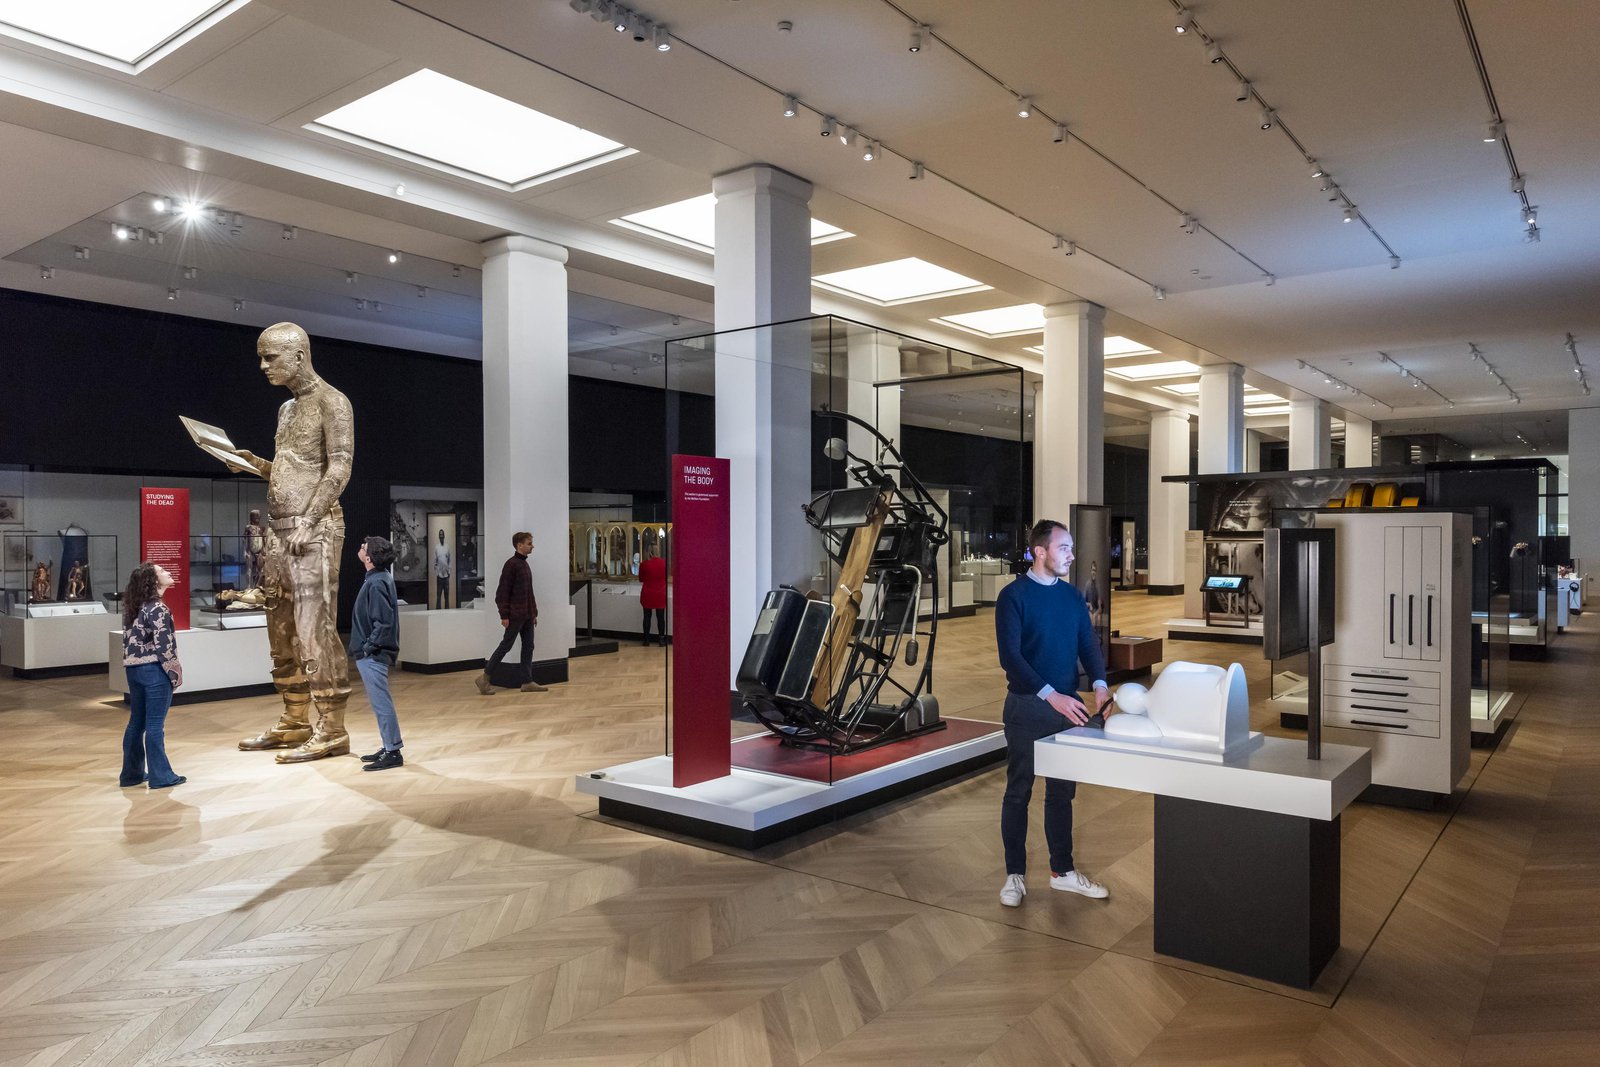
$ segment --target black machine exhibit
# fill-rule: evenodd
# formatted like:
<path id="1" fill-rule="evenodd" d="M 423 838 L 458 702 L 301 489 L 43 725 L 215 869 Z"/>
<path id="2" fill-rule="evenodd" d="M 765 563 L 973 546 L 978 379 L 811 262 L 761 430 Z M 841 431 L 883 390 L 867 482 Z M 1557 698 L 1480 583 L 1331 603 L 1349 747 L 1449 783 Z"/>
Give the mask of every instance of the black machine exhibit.
<path id="1" fill-rule="evenodd" d="M 803 507 L 807 522 L 819 531 L 838 576 L 831 600 L 784 586 L 767 593 L 735 682 L 744 707 L 786 745 L 845 755 L 945 727 L 930 687 L 938 623 L 937 552 L 948 540 L 948 515 L 906 464 L 895 446 L 866 421 L 844 413 L 830 412 L 869 431 L 876 442 L 876 457 L 868 460 L 849 452 L 842 438 L 830 438 L 824 450 L 830 461 L 845 461 L 852 485 L 821 493 Z M 932 589 L 925 629 L 919 629 L 924 585 Z M 911 675 L 896 678 L 895 666 L 903 661 Z M 874 595 L 862 605 L 869 583 Z"/>

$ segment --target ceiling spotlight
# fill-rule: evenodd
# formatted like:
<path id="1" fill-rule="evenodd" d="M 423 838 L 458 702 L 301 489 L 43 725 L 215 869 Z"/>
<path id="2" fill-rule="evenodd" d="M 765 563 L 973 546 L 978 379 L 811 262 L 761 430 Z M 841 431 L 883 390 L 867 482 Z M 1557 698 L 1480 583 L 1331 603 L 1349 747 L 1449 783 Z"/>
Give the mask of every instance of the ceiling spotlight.
<path id="1" fill-rule="evenodd" d="M 909 180 L 919 181 L 924 179 L 924 164 L 920 162 L 912 162 L 910 165 L 910 172 L 908 176 Z"/>
<path id="2" fill-rule="evenodd" d="M 372 305 L 374 312 L 380 313 L 383 311 L 383 307 L 382 303 L 378 301 L 374 301 Z"/>
<path id="3" fill-rule="evenodd" d="M 1238 88 L 1236 95 L 1236 102 L 1245 102 L 1249 100 L 1252 94 L 1252 87 L 1250 82 L 1246 79 L 1241 79 Z"/>
<path id="4" fill-rule="evenodd" d="M 403 183 L 397 183 L 394 189 L 394 195 L 397 197 L 404 197 L 406 193 L 405 186 Z"/>
<path id="5" fill-rule="evenodd" d="M 1492 121 L 1487 126 L 1483 140 L 1486 143 L 1494 143 L 1499 141 L 1504 133 L 1504 123 L 1501 121 Z"/>
<path id="6" fill-rule="evenodd" d="M 1062 144 L 1067 142 L 1069 136 L 1067 124 L 1063 123 L 1056 123 L 1053 142 L 1057 144 Z"/>
<path id="7" fill-rule="evenodd" d="M 611 22 L 614 30 L 620 33 L 627 32 L 633 20 L 633 14 L 625 6 L 618 4 L 613 6 Z"/>
<path id="8" fill-rule="evenodd" d="M 594 6 L 595 0 L 569 0 L 569 7 L 576 12 L 581 14 L 585 14 L 590 12 Z"/>
<path id="9" fill-rule="evenodd" d="M 641 43 L 652 38 L 653 34 L 653 24 L 651 20 L 643 16 L 636 15 L 632 22 L 632 39 L 637 43 Z"/>
<path id="10" fill-rule="evenodd" d="M 456 278 L 458 279 L 462 277 L 462 267 L 459 265 L 453 265 L 451 273 L 452 278 Z"/>
<path id="11" fill-rule="evenodd" d="M 1075 255 L 1077 248 L 1076 242 L 1068 239 L 1063 250 L 1066 256 L 1071 256 Z"/>
<path id="12" fill-rule="evenodd" d="M 612 10 L 611 0 L 594 0 L 587 11 L 595 22 L 605 22 L 610 18 Z"/>
<path id="13" fill-rule="evenodd" d="M 179 298 L 180 290 L 176 288 L 169 288 L 167 291 L 167 299 L 170 301 L 175 301 Z"/>
<path id="14" fill-rule="evenodd" d="M 1277 119 L 1275 112 L 1271 108 L 1263 107 L 1260 114 L 1260 128 L 1263 130 L 1271 130 L 1276 123 Z"/>
<path id="15" fill-rule="evenodd" d="M 153 200 L 153 207 L 156 212 L 164 214 L 168 212 L 171 206 L 169 201 L 166 197 L 158 196 Z"/>
<path id="16" fill-rule="evenodd" d="M 197 201 L 190 202 L 182 206 L 179 211 L 183 218 L 188 221 L 193 221 L 202 217 L 206 210 L 205 205 Z"/>
<path id="17" fill-rule="evenodd" d="M 1528 243 L 1539 243 L 1541 240 L 1541 229 L 1535 224 L 1529 224 L 1526 229 L 1524 241 Z"/>
<path id="18" fill-rule="evenodd" d="M 1347 224 L 1355 221 L 1357 214 L 1356 208 L 1353 205 L 1344 209 L 1342 218 L 1342 222 Z"/>
<path id="19" fill-rule="evenodd" d="M 821 121 L 820 134 L 823 138 L 833 136 L 837 128 L 836 120 L 831 116 L 824 116 Z"/>
<path id="20" fill-rule="evenodd" d="M 1276 278 L 1275 274 L 1266 271 L 1263 276 L 1264 276 L 1266 286 L 1271 287 L 1275 286 Z"/>
<path id="21" fill-rule="evenodd" d="M 1391 254 L 1389 257 L 1390 269 L 1392 270 L 1399 269 L 1401 262 L 1400 257 L 1396 254 Z"/>
<path id="22" fill-rule="evenodd" d="M 1510 191 L 1514 194 L 1521 195 L 1525 190 L 1525 179 L 1520 175 L 1510 180 Z"/>
<path id="23" fill-rule="evenodd" d="M 1311 168 L 1310 176 L 1315 179 L 1324 177 L 1327 173 L 1325 169 L 1320 163 L 1315 160 L 1307 160 Z"/>
<path id="24" fill-rule="evenodd" d="M 112 233 L 117 240 L 127 240 L 131 237 L 131 232 L 128 227 L 119 223 L 112 223 Z"/>
<path id="25" fill-rule="evenodd" d="M 875 141 L 867 141 L 863 153 L 863 160 L 867 162 L 875 161 L 879 153 L 879 144 Z"/>
<path id="26" fill-rule="evenodd" d="M 1032 114 L 1031 100 L 1026 97 L 1019 97 L 1017 114 L 1019 118 L 1024 119 L 1030 118 Z"/>
<path id="27" fill-rule="evenodd" d="M 355 284 L 358 280 L 359 277 L 357 273 L 352 271 L 345 271 L 345 280 L 347 284 Z"/>
<path id="28" fill-rule="evenodd" d="M 1529 205 L 1524 209 L 1523 216 L 1523 221 L 1529 225 L 1533 225 L 1537 223 L 1537 206 L 1533 205 Z"/>
<path id="29" fill-rule="evenodd" d="M 74 258 L 80 260 L 88 260 L 90 257 L 90 250 L 85 246 L 74 246 Z"/>
<path id="30" fill-rule="evenodd" d="M 840 144 L 848 147 L 856 133 L 852 128 L 845 126 L 839 129 L 838 135 Z"/>
<path id="31" fill-rule="evenodd" d="M 390 264 L 399 264 L 402 260 L 402 253 L 398 250 L 393 250 L 388 253 L 387 259 Z"/>
<path id="32" fill-rule="evenodd" d="M 198 275 L 198 269 L 192 266 L 185 266 L 182 271 L 182 277 L 186 280 L 194 280 Z"/>
<path id="33" fill-rule="evenodd" d="M 1194 17 L 1185 9 L 1180 9 L 1174 27 L 1174 32 L 1179 35 L 1184 35 L 1190 32 L 1194 26 Z"/>
<path id="34" fill-rule="evenodd" d="M 1066 244 L 1066 239 L 1060 234 L 1055 234 L 1053 248 L 1058 251 L 1063 250 Z"/>
<path id="35" fill-rule="evenodd" d="M 911 53 L 919 53 L 923 46 L 925 26 L 919 24 L 911 31 L 908 49 Z"/>
<path id="36" fill-rule="evenodd" d="M 54 277 L 54 269 L 47 266 L 41 266 L 39 269 L 41 280 L 52 280 Z"/>
<path id="37" fill-rule="evenodd" d="M 244 307 L 244 302 L 236 298 L 233 302 L 233 312 L 241 312 Z"/>
<path id="38" fill-rule="evenodd" d="M 283 240 L 293 240 L 297 238 L 298 234 L 297 226 L 283 226 L 281 236 Z"/>
<path id="39" fill-rule="evenodd" d="M 783 108 L 782 113 L 784 118 L 794 118 L 798 113 L 798 101 L 796 96 L 792 94 L 786 94 L 783 98 Z"/>
<path id="40" fill-rule="evenodd" d="M 354 301 L 357 310 L 365 312 L 367 303 L 365 299 L 356 298 Z"/>
<path id="41" fill-rule="evenodd" d="M 1163 287 L 1157 286 L 1152 286 L 1153 297 L 1158 301 L 1164 301 L 1166 298 L 1166 291 Z"/>
<path id="42" fill-rule="evenodd" d="M 418 286 L 416 295 L 418 299 L 423 299 L 427 297 L 428 291 L 427 286 Z"/>
<path id="43" fill-rule="evenodd" d="M 666 52 L 672 50 L 669 27 L 662 25 L 656 25 L 653 31 L 653 42 L 655 49 L 659 52 Z"/>
<path id="44" fill-rule="evenodd" d="M 1213 41 L 1207 48 L 1206 53 L 1206 57 L 1210 63 L 1215 64 L 1222 62 L 1224 55 L 1220 45 Z"/>
<path id="45" fill-rule="evenodd" d="M 231 217 L 232 226 L 236 228 L 242 227 L 244 224 L 244 218 L 241 213 L 234 212 Z"/>

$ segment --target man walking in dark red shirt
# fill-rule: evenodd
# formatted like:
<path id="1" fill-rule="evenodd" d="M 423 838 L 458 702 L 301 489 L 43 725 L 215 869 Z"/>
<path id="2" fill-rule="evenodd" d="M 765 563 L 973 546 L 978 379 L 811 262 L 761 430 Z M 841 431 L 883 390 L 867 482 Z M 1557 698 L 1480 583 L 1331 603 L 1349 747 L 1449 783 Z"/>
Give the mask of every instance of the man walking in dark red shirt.
<path id="1" fill-rule="evenodd" d="M 533 589 L 531 569 L 526 559 L 534 547 L 531 533 L 522 530 L 513 535 L 514 554 L 504 563 L 495 598 L 504 632 L 501 641 L 487 662 L 484 672 L 474 682 L 483 695 L 494 694 L 491 673 L 509 651 L 513 642 L 520 636 L 521 692 L 544 692 L 548 688 L 532 681 L 532 655 L 538 611 Z"/>

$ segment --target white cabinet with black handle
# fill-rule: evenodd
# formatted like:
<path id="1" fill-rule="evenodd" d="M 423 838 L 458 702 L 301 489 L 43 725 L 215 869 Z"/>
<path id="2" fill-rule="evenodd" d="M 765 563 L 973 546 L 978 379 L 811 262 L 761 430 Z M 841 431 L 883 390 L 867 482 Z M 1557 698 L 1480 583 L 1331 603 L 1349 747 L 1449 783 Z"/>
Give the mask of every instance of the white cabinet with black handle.
<path id="1" fill-rule="evenodd" d="M 1317 525 L 1335 528 L 1337 565 L 1336 641 L 1323 651 L 1322 714 L 1323 736 L 1328 742 L 1366 746 L 1373 751 L 1372 785 L 1435 794 L 1449 794 L 1467 767 L 1470 741 L 1470 517 L 1458 513 L 1387 510 L 1381 511 L 1317 514 Z"/>

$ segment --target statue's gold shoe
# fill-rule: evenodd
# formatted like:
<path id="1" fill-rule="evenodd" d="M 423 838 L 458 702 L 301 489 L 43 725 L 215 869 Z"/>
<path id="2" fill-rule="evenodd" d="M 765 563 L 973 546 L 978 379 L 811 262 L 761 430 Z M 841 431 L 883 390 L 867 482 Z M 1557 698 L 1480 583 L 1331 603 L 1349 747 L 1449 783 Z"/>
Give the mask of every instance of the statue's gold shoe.
<path id="1" fill-rule="evenodd" d="M 308 728 L 300 730 L 269 730 L 255 737 L 242 740 L 238 743 L 239 750 L 253 751 L 293 747 L 309 740 L 313 732 Z"/>
<path id="2" fill-rule="evenodd" d="M 349 736 L 333 739 L 310 739 L 288 752 L 281 753 L 275 757 L 278 763 L 292 763 L 305 762 L 334 756 L 347 755 L 350 750 Z"/>

